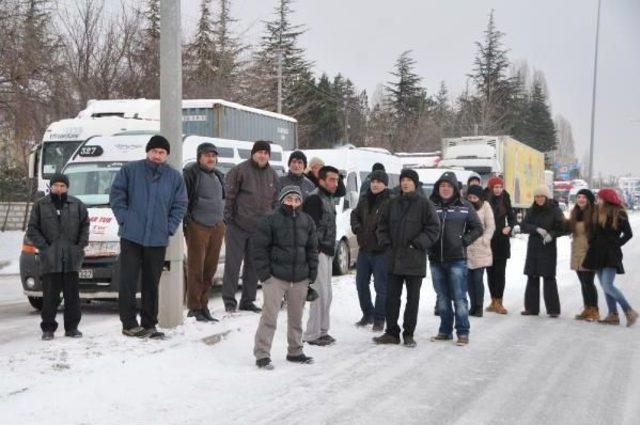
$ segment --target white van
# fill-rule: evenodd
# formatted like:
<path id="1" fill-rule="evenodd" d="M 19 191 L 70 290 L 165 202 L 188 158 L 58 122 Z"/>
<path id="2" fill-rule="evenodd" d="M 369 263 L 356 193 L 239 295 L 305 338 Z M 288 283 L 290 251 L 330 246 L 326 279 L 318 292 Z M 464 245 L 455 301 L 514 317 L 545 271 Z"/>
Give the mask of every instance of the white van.
<path id="1" fill-rule="evenodd" d="M 89 244 L 85 249 L 85 258 L 79 275 L 80 297 L 84 299 L 117 299 L 119 284 L 119 265 L 118 258 L 120 251 L 117 222 L 109 205 L 109 194 L 113 180 L 118 172 L 125 163 L 146 158 L 146 144 L 154 133 L 138 134 L 125 134 L 95 137 L 88 140 L 73 154 L 63 171 L 70 179 L 70 194 L 77 197 L 87 205 L 90 219 L 90 229 Z M 219 162 L 224 173 L 234 165 L 243 161 L 247 151 L 249 156 L 253 143 L 249 142 L 193 136 L 188 136 L 183 143 L 183 167 L 195 162 L 197 146 L 204 142 L 214 143 L 219 151 Z M 20 259 L 20 268 L 21 280 L 25 294 L 34 307 L 40 309 L 42 305 L 42 289 L 39 270 L 37 250 L 25 240 L 25 244 L 29 249 L 23 249 Z M 272 165 L 277 169 L 284 171 L 281 146 L 272 144 Z M 224 271 L 224 245 L 223 245 L 215 278 L 219 283 Z"/>
<path id="2" fill-rule="evenodd" d="M 333 267 L 334 274 L 342 275 L 347 273 L 350 267 L 355 264 L 358 252 L 358 246 L 355 235 L 351 232 L 350 219 L 351 210 L 356 207 L 360 194 L 360 187 L 371 171 L 372 165 L 378 162 L 383 164 L 389 177 L 389 188 L 397 186 L 402 166 L 400 159 L 384 149 L 368 148 L 358 148 L 350 146 L 333 149 L 317 149 L 303 150 L 308 160 L 314 157 L 322 159 L 326 165 L 331 165 L 338 169 L 343 177 L 346 189 L 346 196 L 339 199 L 336 205 L 336 223 L 337 227 L 336 242 L 336 250 Z"/>

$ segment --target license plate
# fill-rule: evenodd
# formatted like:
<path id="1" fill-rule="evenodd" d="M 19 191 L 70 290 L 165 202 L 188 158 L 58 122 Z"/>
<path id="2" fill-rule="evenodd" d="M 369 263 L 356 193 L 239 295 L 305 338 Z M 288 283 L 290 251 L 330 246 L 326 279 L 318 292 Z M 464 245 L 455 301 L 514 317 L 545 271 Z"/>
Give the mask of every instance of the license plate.
<path id="1" fill-rule="evenodd" d="M 91 269 L 81 269 L 79 273 L 79 278 L 82 279 L 92 279 L 93 277 L 93 270 Z"/>

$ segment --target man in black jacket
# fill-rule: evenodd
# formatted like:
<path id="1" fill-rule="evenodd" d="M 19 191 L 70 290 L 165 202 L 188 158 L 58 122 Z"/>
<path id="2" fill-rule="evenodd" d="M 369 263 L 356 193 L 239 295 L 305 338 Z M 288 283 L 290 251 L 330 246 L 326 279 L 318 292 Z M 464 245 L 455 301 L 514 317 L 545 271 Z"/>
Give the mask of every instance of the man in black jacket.
<path id="1" fill-rule="evenodd" d="M 212 143 L 204 142 L 197 147 L 197 162 L 186 168 L 183 173 L 188 196 L 188 205 L 184 223 L 187 248 L 187 295 L 188 317 L 193 317 L 200 322 L 217 321 L 212 315 L 208 307 L 209 291 L 218 266 L 219 256 L 225 232 L 223 217 L 225 203 L 224 198 L 224 175 L 216 168 L 218 153 L 216 146 Z"/>
<path id="2" fill-rule="evenodd" d="M 64 319 L 65 336 L 76 338 L 83 337 L 78 327 L 81 317 L 78 281 L 78 274 L 84 258 L 84 247 L 88 245 L 90 223 L 86 206 L 78 199 L 67 194 L 69 183 L 68 177 L 62 174 L 55 174 L 50 181 L 50 194 L 38 200 L 34 205 L 30 215 L 26 236 L 39 250 L 39 265 L 43 283 L 43 307 L 41 313 L 42 320 L 41 325 L 43 340 L 52 340 L 58 325 L 55 319 L 58 306 L 61 302 L 60 293 L 62 291 L 65 302 Z"/>
<path id="3" fill-rule="evenodd" d="M 292 185 L 300 188 L 302 194 L 303 202 L 314 189 L 315 191 L 316 185 L 303 173 L 307 166 L 307 160 L 306 156 L 303 152 L 298 150 L 291 153 L 288 161 L 289 173 L 278 178 L 279 190 L 280 190 L 286 186 Z"/>
<path id="4" fill-rule="evenodd" d="M 405 309 L 403 339 L 406 347 L 415 347 L 416 343 L 413 337 L 417 321 L 421 283 L 426 274 L 427 251 L 438 237 L 439 222 L 434 208 L 430 201 L 416 193 L 421 187 L 417 173 L 410 169 L 404 169 L 400 176 L 401 195 L 391 200 L 383 212 L 377 231 L 378 241 L 381 246 L 390 246 L 388 287 L 386 309 L 387 328 L 384 334 L 373 339 L 376 344 L 400 344 L 400 329 L 397 323 L 400 309 L 403 284 L 407 286 L 407 300 Z"/>
<path id="5" fill-rule="evenodd" d="M 370 175 L 369 187 L 366 194 L 361 195 L 357 206 L 351 213 L 351 229 L 358 239 L 359 251 L 356 266 L 356 286 L 360 305 L 363 316 L 356 324 L 359 328 L 373 323 L 373 331 L 383 331 L 386 314 L 386 302 L 388 271 L 388 262 L 387 247 L 379 244 L 376 233 L 382 212 L 389 200 L 388 177 L 385 171 L 375 170 Z M 370 280 L 372 273 L 374 277 L 374 285 L 376 293 L 375 309 L 371 299 Z"/>
<path id="6" fill-rule="evenodd" d="M 254 352 L 257 367 L 271 369 L 270 350 L 277 323 L 277 317 L 283 297 L 287 296 L 288 324 L 288 361 L 299 363 L 311 363 L 313 359 L 302 352 L 302 317 L 309 284 L 316 280 L 318 268 L 317 240 L 315 225 L 310 216 L 299 210 L 302 203 L 302 194 L 298 186 L 285 186 L 281 191 L 279 196 L 281 207 L 261 222 L 254 237 L 252 252 L 256 272 L 262 284 L 264 300 L 261 319 L 256 333 Z"/>
<path id="7" fill-rule="evenodd" d="M 453 172 L 445 172 L 434 185 L 434 190 L 430 198 L 435 205 L 440 222 L 440 229 L 438 238 L 429 251 L 429 258 L 433 283 L 437 296 L 437 306 L 441 322 L 438 335 L 431 339 L 435 341 L 443 341 L 452 339 L 455 309 L 455 325 L 459 345 L 467 344 L 470 326 L 468 317 L 466 248 L 482 235 L 483 227 L 473 206 L 461 197 L 457 178 Z"/>

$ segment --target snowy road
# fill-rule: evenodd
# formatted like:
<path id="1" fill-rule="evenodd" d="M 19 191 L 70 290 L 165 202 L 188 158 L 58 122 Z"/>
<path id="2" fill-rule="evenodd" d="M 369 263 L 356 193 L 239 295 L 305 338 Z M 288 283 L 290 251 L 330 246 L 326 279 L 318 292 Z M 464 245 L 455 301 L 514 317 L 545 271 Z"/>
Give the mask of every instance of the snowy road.
<path id="1" fill-rule="evenodd" d="M 103 303 L 84 307 L 81 327 L 86 337 L 78 341 L 58 337 L 50 344 L 39 341 L 38 317 L 10 286 L 19 284 L 16 277 L 0 277 L 0 307 L 0 424 L 108 424 L 112 423 L 223 424 L 337 424 L 564 424 L 639 424 L 640 416 L 640 328 L 609 327 L 572 320 L 581 306 L 578 280 L 568 267 L 569 239 L 560 240 L 558 274 L 563 315 L 558 319 L 520 316 L 525 279 L 522 273 L 526 240 L 514 240 L 514 257 L 509 264 L 505 304 L 511 313 L 507 316 L 489 315 L 471 320 L 471 345 L 459 348 L 452 343 L 431 343 L 428 338 L 437 331 L 438 319 L 432 315 L 434 296 L 429 278 L 424 281 L 416 339 L 419 347 L 410 350 L 401 346 L 379 347 L 371 343 L 372 332 L 353 327 L 360 314 L 352 275 L 335 279 L 332 332 L 339 342 L 328 348 L 306 347 L 306 353 L 315 357 L 315 365 L 305 366 L 285 363 L 285 314 L 281 316 L 272 355 L 276 369 L 270 372 L 255 370 L 251 344 L 259 316 L 246 313 L 225 317 L 219 325 L 209 325 L 188 321 L 165 341 L 130 340 L 120 336 L 115 304 Z M 624 249 L 628 273 L 617 280 L 633 306 L 640 308 L 639 274 L 640 238 L 634 238 Z M 230 332 L 221 343 L 209 347 L 200 338 L 225 331 Z M 640 215 L 632 218 L 635 233 L 640 236 Z M 221 299 L 212 299 L 215 314 L 221 311 Z M 600 309 L 605 309 L 601 290 Z"/>

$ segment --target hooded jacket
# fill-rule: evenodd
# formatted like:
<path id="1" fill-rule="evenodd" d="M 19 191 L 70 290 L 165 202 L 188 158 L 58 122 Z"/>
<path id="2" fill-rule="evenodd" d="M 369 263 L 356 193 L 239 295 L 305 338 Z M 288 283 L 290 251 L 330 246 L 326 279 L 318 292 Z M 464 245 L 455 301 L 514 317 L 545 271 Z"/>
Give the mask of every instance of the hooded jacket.
<path id="1" fill-rule="evenodd" d="M 467 256 L 466 248 L 483 235 L 483 228 L 477 213 L 472 205 L 461 197 L 458 182 L 454 173 L 446 172 L 436 182 L 430 198 L 434 204 L 440 221 L 440 229 L 438 238 L 429 251 L 429 260 L 436 263 L 453 261 L 466 260 Z M 439 194 L 439 187 L 443 182 L 447 182 L 453 186 L 453 196 L 447 200 L 443 199 Z"/>

